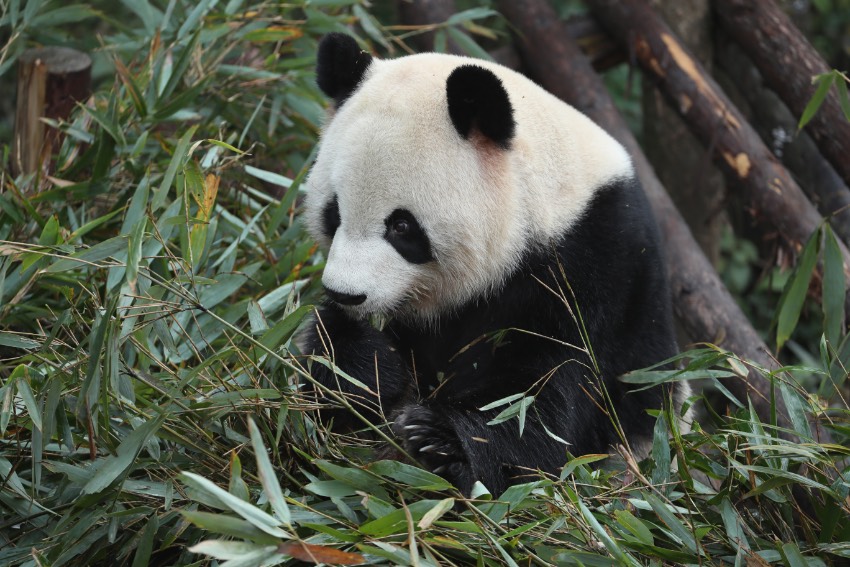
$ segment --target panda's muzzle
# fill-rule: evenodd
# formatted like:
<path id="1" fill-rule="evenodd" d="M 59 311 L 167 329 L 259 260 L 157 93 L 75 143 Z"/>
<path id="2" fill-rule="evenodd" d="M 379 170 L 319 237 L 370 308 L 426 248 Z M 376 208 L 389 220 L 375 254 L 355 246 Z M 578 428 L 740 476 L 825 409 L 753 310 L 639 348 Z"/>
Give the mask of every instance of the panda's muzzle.
<path id="1" fill-rule="evenodd" d="M 336 291 L 324 285 L 323 285 L 325 292 L 329 299 L 338 304 L 345 306 L 353 306 L 363 304 L 367 298 L 366 294 L 352 294 Z"/>

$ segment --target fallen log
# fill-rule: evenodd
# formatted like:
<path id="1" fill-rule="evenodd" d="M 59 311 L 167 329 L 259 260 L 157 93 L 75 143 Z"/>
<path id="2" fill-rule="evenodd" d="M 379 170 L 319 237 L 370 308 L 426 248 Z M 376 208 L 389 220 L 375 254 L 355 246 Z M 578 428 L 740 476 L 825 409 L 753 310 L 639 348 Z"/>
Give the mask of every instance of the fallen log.
<path id="1" fill-rule="evenodd" d="M 776 233 L 792 250 L 799 251 L 821 223 L 821 216 L 807 198 L 794 179 L 765 145 L 753 128 L 702 67 L 647 4 L 641 0 L 586 0 L 589 6 L 603 28 L 625 43 L 646 74 L 656 80 L 660 90 L 685 119 L 691 129 L 713 153 L 730 186 L 739 188 L 744 194 L 752 215 L 764 232 Z M 844 244 L 839 242 L 847 276 L 850 266 L 850 252 Z M 850 311 L 850 295 L 846 295 L 845 309 Z"/>
<path id="2" fill-rule="evenodd" d="M 633 135 L 609 96 L 603 83 L 545 0 L 503 0 L 498 6 L 520 35 L 515 42 L 527 70 L 544 88 L 585 113 L 622 143 L 630 153 L 661 230 L 676 317 L 691 341 L 713 343 L 766 368 L 776 368 L 776 364 L 767 347 L 720 280 L 715 270 L 697 244 L 685 222 L 657 177 Z M 745 379 L 727 381 L 726 386 L 740 399 L 751 398 L 758 414 L 767 420 L 770 414 L 770 383 L 760 374 L 752 371 Z"/>
<path id="3" fill-rule="evenodd" d="M 773 90 L 765 87 L 761 73 L 738 44 L 731 41 L 718 41 L 714 59 L 729 77 L 732 87 L 751 109 L 752 123 L 764 141 L 796 177 L 800 185 L 822 216 L 830 217 L 830 224 L 845 244 L 850 245 L 850 191 L 840 176 L 819 151 L 817 145 L 805 131 L 795 134 L 797 121 L 785 104 Z"/>
<path id="4" fill-rule="evenodd" d="M 760 70 L 766 82 L 783 100 L 796 117 L 800 117 L 814 94 L 816 88 L 812 83 L 812 76 L 829 72 L 830 68 L 804 36 L 775 2 L 768 0 L 714 0 L 713 5 L 719 21 L 723 27 L 743 48 Z M 850 124 L 843 115 L 836 93 L 832 88 L 819 110 L 805 128 L 815 141 L 823 154 L 833 165 L 846 184 L 850 185 Z"/>

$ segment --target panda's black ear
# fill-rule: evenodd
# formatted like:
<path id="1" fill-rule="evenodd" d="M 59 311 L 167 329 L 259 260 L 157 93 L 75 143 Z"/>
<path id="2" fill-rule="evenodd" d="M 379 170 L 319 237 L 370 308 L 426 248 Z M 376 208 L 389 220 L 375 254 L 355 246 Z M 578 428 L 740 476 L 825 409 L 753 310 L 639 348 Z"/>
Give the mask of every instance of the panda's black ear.
<path id="1" fill-rule="evenodd" d="M 480 66 L 468 64 L 456 68 L 448 77 L 446 87 L 449 115 L 457 131 L 467 140 L 475 130 L 504 149 L 508 149 L 515 132 L 515 123 L 513 117 L 513 110 L 507 93 L 502 83 L 494 73 Z"/>
<path id="2" fill-rule="evenodd" d="M 338 107 L 354 92 L 372 61 L 372 57 L 369 53 L 362 51 L 354 39 L 346 34 L 338 33 L 330 33 L 323 37 L 318 47 L 317 64 L 317 84 L 326 95 L 334 99 Z"/>

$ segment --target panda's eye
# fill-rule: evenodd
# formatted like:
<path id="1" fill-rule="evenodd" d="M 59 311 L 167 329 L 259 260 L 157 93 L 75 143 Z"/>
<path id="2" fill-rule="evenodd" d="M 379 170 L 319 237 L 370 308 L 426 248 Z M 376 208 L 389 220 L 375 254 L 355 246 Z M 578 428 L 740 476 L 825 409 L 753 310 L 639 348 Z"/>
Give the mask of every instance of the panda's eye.
<path id="1" fill-rule="evenodd" d="M 395 209 L 385 220 L 386 231 L 384 237 L 406 261 L 416 264 L 420 264 L 428 262 L 434 259 L 428 237 L 424 229 L 419 223 L 413 213 L 406 209 Z"/>
<path id="2" fill-rule="evenodd" d="M 333 239 L 334 236 L 341 223 L 340 211 L 339 210 L 338 198 L 335 196 L 324 208 L 322 217 L 323 223 L 323 227 L 325 234 L 329 239 Z"/>
<path id="3" fill-rule="evenodd" d="M 405 234 L 409 231 L 410 227 L 409 222 L 405 219 L 395 219 L 392 224 L 392 228 L 393 232 L 399 235 Z"/>

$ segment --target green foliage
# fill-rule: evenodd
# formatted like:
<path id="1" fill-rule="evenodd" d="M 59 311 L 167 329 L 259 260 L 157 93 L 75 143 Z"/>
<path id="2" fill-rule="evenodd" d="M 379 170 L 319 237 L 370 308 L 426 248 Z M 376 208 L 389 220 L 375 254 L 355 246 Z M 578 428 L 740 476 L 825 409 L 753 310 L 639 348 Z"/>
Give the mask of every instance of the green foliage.
<path id="1" fill-rule="evenodd" d="M 332 435 L 312 420 L 313 400 L 300 395 L 296 383 L 310 376 L 291 339 L 317 297 L 312 281 L 323 259 L 303 233 L 296 211 L 300 184 L 312 157 L 325 102 L 313 83 L 316 38 L 331 30 L 349 30 L 374 49 L 397 51 L 411 30 L 392 36 L 365 3 L 351 0 L 272 3 L 242 0 L 87 2 L 1 1 L 0 25 L 14 39 L 2 51 L 3 78 L 26 45 L 50 37 L 52 43 L 102 41 L 96 95 L 67 122 L 51 124 L 66 135 L 47 177 L 36 174 L 14 179 L 0 171 L 0 565 L 180 564 L 267 565 L 278 563 L 373 564 L 586 565 L 703 563 L 837 563 L 850 556 L 846 457 L 850 423 L 846 404 L 822 410 L 821 401 L 840 399 L 850 352 L 838 306 L 835 239 L 826 225 L 807 253 L 823 262 L 824 337 L 817 368 L 786 369 L 771 375 L 803 441 L 788 441 L 780 426 L 757 419 L 745 400 L 731 400 L 733 415 L 713 413 L 686 433 L 670 410 L 659 414 L 649 459 L 638 464 L 627 450 L 619 460 L 584 454 L 570 460 L 557 479 L 529 472 L 529 482 L 495 495 L 479 484 L 472 499 L 464 498 L 442 478 L 401 461 L 375 460 L 374 441 Z M 746 363 L 712 347 L 685 354 L 681 371 L 647 370 L 625 378 L 639 384 L 706 378 L 723 389 L 722 379 L 746 373 Z M 461 29 L 487 37 L 491 11 L 472 6 L 439 29 L 448 36 Z M 798 301 L 808 286 L 790 283 L 784 304 L 783 336 L 792 334 Z M 499 419 L 523 424 L 533 396 L 502 400 Z M 796 387 L 801 375 L 820 376 L 820 399 Z M 71 32 L 77 23 L 99 25 L 99 38 L 80 39 Z M 810 427 L 813 417 L 822 420 L 834 441 L 819 443 Z M 806 267 L 788 282 L 812 279 Z"/>
<path id="2" fill-rule="evenodd" d="M 845 118 L 850 122 L 850 97 L 847 84 L 850 80 L 845 74 L 837 70 L 829 71 L 831 72 L 815 76 L 812 80 L 813 84 L 818 85 L 812 97 L 801 115 L 798 125 L 798 130 L 803 129 L 817 112 L 823 103 L 832 87 L 835 86 L 836 91 L 839 103 Z"/>

